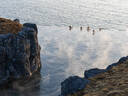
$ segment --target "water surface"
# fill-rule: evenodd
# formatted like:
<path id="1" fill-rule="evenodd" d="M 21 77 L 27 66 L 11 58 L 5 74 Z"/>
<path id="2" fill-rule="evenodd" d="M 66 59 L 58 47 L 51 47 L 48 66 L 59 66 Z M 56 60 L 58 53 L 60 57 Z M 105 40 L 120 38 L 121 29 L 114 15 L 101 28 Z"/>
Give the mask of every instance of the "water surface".
<path id="1" fill-rule="evenodd" d="M 4 96 L 57 96 L 60 92 L 60 84 L 66 77 L 77 75 L 83 77 L 84 70 L 96 67 L 101 68 L 106 68 L 106 66 L 112 63 L 117 61 L 120 57 L 128 55 L 128 24 L 128 1 L 124 0 L 109 0 L 111 1 L 105 0 L 67 0 L 21 0 L 19 1 L 15 0 L 9 1 L 11 0 L 5 0 L 0 2 L 0 16 L 13 19 L 18 18 L 20 19 L 22 23 L 27 22 L 37 23 L 39 30 L 38 38 L 39 36 L 39 42 L 42 48 L 41 50 L 41 54 L 42 68 L 40 76 L 38 76 L 24 87 L 19 87 L 19 91 L 11 90 L 7 90 L 3 92 Z M 68 29 L 69 24 L 73 26 L 73 29 L 71 30 Z M 88 33 L 87 26 L 90 26 L 91 29 Z M 80 32 L 80 26 L 83 26 L 83 30 Z M 32 89 L 33 85 L 39 88 Z M 99 31 L 99 28 L 104 28 L 103 30 Z M 92 32 L 93 28 L 95 31 L 95 33 Z M 36 79 L 37 81 L 39 82 L 35 83 Z M 32 90 L 26 91 L 28 89 Z"/>

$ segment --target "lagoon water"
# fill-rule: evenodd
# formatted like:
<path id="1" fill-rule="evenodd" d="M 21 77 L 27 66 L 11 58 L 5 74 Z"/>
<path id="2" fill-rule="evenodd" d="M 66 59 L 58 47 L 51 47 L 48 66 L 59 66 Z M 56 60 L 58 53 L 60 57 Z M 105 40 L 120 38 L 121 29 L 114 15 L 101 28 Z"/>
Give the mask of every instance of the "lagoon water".
<path id="1" fill-rule="evenodd" d="M 29 22 L 36 23 L 38 26 L 39 31 L 38 35 L 40 44 L 42 48 L 41 51 L 41 57 L 42 65 L 40 82 L 39 82 L 32 86 L 39 86 L 39 88 L 34 90 L 28 91 L 24 91 L 31 87 L 34 81 L 29 84 L 23 88 L 18 88 L 23 90 L 18 91 L 12 90 L 8 90 L 4 91 L 2 96 L 58 96 L 60 93 L 60 83 L 65 79 L 70 76 L 77 75 L 83 77 L 84 71 L 94 67 L 101 68 L 106 68 L 110 64 L 118 61 L 120 57 L 128 55 L 128 1 L 126 0 L 19 0 L 21 1 L 15 0 L 4 0 L 0 2 L 0 17 L 3 17 L 13 19 L 17 18 L 21 20 L 21 23 Z M 70 31 L 68 27 L 70 24 L 74 27 Z M 91 29 L 88 33 L 87 26 L 90 26 Z M 83 26 L 83 30 L 80 32 L 80 26 Z M 103 28 L 103 30 L 99 31 L 98 28 Z M 95 31 L 94 33 L 92 32 L 93 28 Z"/>

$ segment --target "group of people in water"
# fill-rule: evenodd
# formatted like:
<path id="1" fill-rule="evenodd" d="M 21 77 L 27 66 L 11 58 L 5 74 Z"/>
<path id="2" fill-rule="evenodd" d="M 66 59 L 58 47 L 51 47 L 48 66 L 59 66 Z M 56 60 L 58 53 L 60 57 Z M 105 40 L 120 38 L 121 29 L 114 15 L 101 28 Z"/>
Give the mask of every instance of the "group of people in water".
<path id="1" fill-rule="evenodd" d="M 69 28 L 69 30 L 72 30 L 73 28 L 74 27 L 70 25 Z M 88 26 L 87 29 L 88 32 L 92 29 Z M 95 30 L 94 29 L 92 30 L 93 34 L 95 34 Z M 83 29 L 82 25 L 80 28 L 81 32 Z M 99 31 L 103 30 L 101 29 L 103 28 L 99 28 Z"/>

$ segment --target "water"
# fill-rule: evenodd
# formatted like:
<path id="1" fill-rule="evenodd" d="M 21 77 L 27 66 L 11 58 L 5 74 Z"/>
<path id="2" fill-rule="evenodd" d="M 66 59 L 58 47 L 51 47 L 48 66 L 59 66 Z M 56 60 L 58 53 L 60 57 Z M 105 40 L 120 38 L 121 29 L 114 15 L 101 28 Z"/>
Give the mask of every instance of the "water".
<path id="1" fill-rule="evenodd" d="M 60 92 L 60 83 L 66 78 L 73 75 L 78 75 L 82 77 L 85 70 L 96 67 L 101 68 L 106 68 L 106 66 L 112 63 L 117 61 L 120 57 L 128 55 L 128 24 L 128 1 L 124 0 L 66 0 L 21 0 L 19 1 L 15 0 L 9 1 L 11 0 L 3 0 L 0 4 L 0 16 L 13 19 L 18 18 L 20 19 L 22 23 L 27 22 L 32 22 L 37 24 L 39 29 L 39 33 L 38 35 L 40 44 L 42 48 L 41 53 L 42 68 L 41 72 L 41 76 L 37 76 L 29 83 L 24 87 L 20 87 L 18 91 L 12 90 L 4 91 L 2 96 L 57 96 Z M 29 88 L 33 87 L 33 84 L 40 87 L 33 90 L 25 91 Z M 91 32 L 87 32 L 86 26 L 91 26 Z M 70 31 L 68 28 L 69 25 L 73 25 L 73 29 Z M 97 31 L 94 34 L 92 31 L 93 28 Z M 82 31 L 80 31 L 80 26 L 84 27 Z M 101 31 L 99 31 L 98 28 L 105 28 Z M 37 79 L 41 82 L 34 83 Z"/>

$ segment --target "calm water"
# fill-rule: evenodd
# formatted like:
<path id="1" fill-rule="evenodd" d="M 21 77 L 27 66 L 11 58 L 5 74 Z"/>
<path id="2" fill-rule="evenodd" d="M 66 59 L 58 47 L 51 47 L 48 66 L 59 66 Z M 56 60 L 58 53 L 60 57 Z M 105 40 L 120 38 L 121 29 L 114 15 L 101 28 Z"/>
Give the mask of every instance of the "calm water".
<path id="1" fill-rule="evenodd" d="M 24 87 L 19 86 L 19 90 L 6 90 L 0 94 L 5 94 L 1 96 L 57 96 L 60 92 L 60 83 L 66 78 L 70 76 L 75 75 L 83 76 L 84 70 L 96 67 L 101 68 L 106 68 L 106 66 L 112 63 L 117 61 L 120 57 L 128 55 L 128 24 L 128 0 L 21 0 L 19 1 L 15 0 L 9 1 L 11 0 L 2 0 L 0 3 L 0 16 L 13 19 L 18 17 L 22 23 L 27 22 L 32 22 L 37 24 L 39 29 L 39 33 L 38 35 L 40 44 L 42 48 L 41 53 L 42 68 L 41 72 L 41 76 L 38 76 L 29 83 L 27 83 Z M 91 31 L 87 33 L 86 27 L 91 26 Z M 68 25 L 73 25 L 73 30 L 68 30 Z M 83 31 L 79 30 L 80 25 L 84 27 Z M 98 31 L 98 28 L 105 28 L 101 31 Z M 39 88 L 31 89 L 33 85 Z M 92 31 L 92 28 L 96 30 L 94 34 Z M 36 84 L 35 81 L 39 81 Z"/>

